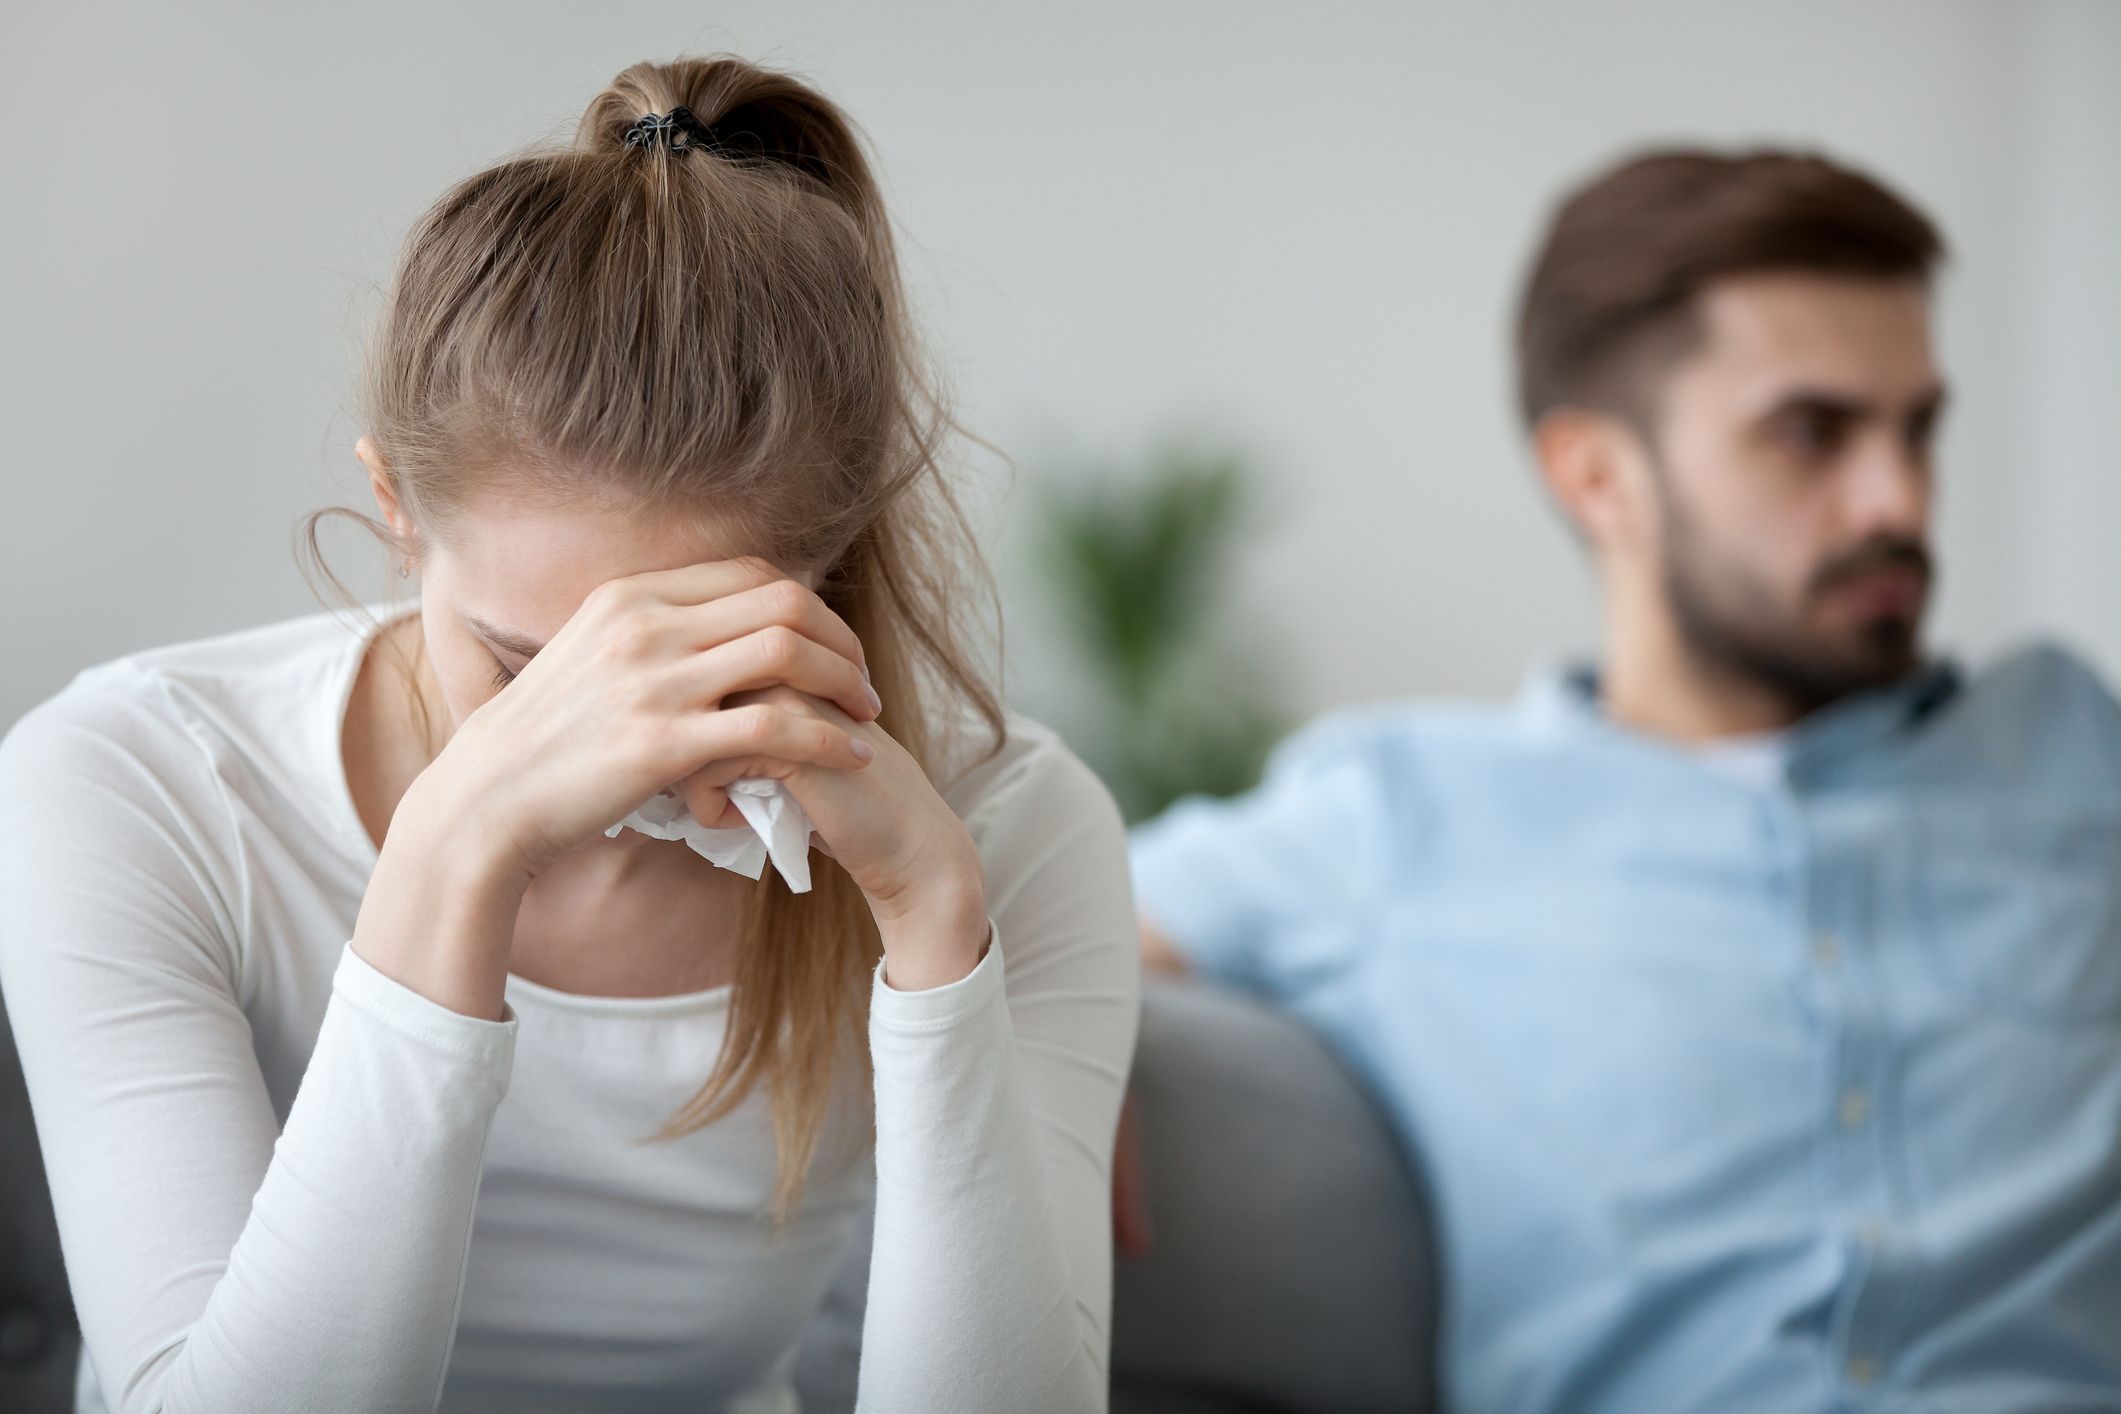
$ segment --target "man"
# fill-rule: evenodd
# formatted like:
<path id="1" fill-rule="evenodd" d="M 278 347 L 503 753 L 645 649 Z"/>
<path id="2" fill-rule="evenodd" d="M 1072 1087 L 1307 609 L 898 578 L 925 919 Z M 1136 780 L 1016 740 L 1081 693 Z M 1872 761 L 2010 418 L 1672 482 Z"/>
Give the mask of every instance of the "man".
<path id="1" fill-rule="evenodd" d="M 1239 983 L 1315 1023 L 1377 1092 L 1427 1172 L 1442 1255 L 1441 1379 L 1450 1405 L 1472 1411 L 2121 1408 L 2121 709 L 2087 669 L 2056 649 L 2031 649 L 1970 675 L 1921 651 L 1919 628 L 1931 580 L 1932 442 L 1946 394 L 1932 352 L 1928 288 L 1944 247 L 1929 219 L 1867 177 L 1814 156 L 1664 152 L 1609 170 L 1564 202 L 1535 260 L 1517 329 L 1522 411 L 1543 478 L 1593 559 L 1605 602 L 1600 662 L 1535 679 L 1511 709 L 1396 704 L 1332 713 L 1283 744 L 1257 789 L 1231 801 L 1188 800 L 1137 832 L 1133 853 L 1150 959 Z"/>

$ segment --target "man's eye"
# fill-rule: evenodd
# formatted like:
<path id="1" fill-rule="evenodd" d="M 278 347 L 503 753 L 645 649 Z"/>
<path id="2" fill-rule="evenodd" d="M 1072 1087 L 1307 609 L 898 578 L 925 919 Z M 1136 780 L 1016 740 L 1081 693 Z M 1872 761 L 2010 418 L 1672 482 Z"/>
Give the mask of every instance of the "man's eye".
<path id="1" fill-rule="evenodd" d="M 1933 414 L 1923 414 L 1910 419 L 1907 431 L 1907 441 L 1910 451 L 1918 455 L 1927 455 L 1935 441 L 1938 418 Z"/>
<path id="2" fill-rule="evenodd" d="M 518 675 L 497 662 L 497 670 L 492 683 L 496 689 L 503 688 Z"/>
<path id="3" fill-rule="evenodd" d="M 1844 420 L 1831 414 L 1819 412 L 1798 412 L 1781 419 L 1777 432 L 1780 440 L 1793 451 L 1807 457 L 1816 457 L 1832 452 L 1840 443 L 1845 431 Z"/>

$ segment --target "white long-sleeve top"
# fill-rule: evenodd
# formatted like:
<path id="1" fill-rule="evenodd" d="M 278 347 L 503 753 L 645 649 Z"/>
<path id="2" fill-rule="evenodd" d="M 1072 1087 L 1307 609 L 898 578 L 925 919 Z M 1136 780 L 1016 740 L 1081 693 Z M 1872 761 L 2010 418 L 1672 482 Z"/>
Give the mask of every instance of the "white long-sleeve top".
<path id="1" fill-rule="evenodd" d="M 942 783 L 983 857 L 994 938 L 969 977 L 925 992 L 871 988 L 875 1144 L 858 1095 L 839 1105 L 801 1207 L 778 1235 L 765 1217 L 775 1163 L 763 1092 L 718 1123 L 674 1142 L 638 1143 L 700 1087 L 722 1044 L 729 988 L 638 1000 L 565 994 L 510 975 L 503 1021 L 444 1009 L 375 969 L 346 947 L 376 854 L 345 783 L 342 720 L 368 636 L 325 612 L 128 655 L 84 670 L 0 741 L 0 982 L 27 1078 L 84 1339 L 78 1408 L 139 1413 L 792 1410 L 791 1361 L 873 1193 L 875 1228 L 860 1368 L 861 1410 L 1041 1414 L 1105 1408 L 1110 1279 L 1109 1168 L 1116 1114 L 1134 1039 L 1140 985 L 1122 825 L 1104 787 L 1042 726 L 1014 714 L 1004 752 Z"/>

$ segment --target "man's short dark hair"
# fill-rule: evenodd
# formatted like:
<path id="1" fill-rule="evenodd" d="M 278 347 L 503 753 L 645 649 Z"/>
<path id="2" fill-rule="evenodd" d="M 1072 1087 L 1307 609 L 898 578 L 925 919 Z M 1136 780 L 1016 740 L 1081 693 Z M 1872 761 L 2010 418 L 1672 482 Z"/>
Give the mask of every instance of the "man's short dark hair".
<path id="1" fill-rule="evenodd" d="M 1699 150 L 1663 150 L 1642 154 L 1602 173 L 1566 197 L 1545 234 L 1525 288 L 1516 329 L 1520 409 L 1528 428 L 1552 408 L 1570 406 L 1614 413 L 1647 432 L 1654 380 L 1694 346 L 1700 335 L 1697 296 L 1711 281 L 1743 274 L 1788 271 L 1927 280 L 1946 250 L 1935 225 L 1909 202 L 1858 171 L 1815 155 L 1769 150 L 1730 155 Z"/>

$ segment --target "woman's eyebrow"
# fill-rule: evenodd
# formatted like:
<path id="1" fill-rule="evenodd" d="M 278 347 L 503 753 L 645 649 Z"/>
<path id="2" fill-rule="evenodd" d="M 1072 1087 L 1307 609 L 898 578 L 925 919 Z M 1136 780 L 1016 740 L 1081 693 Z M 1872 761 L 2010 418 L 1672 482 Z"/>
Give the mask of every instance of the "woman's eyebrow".
<path id="1" fill-rule="evenodd" d="M 527 636 L 496 628 L 475 616 L 467 614 L 465 618 L 468 624 L 492 645 L 520 655 L 527 659 L 535 656 L 544 645 Z"/>

